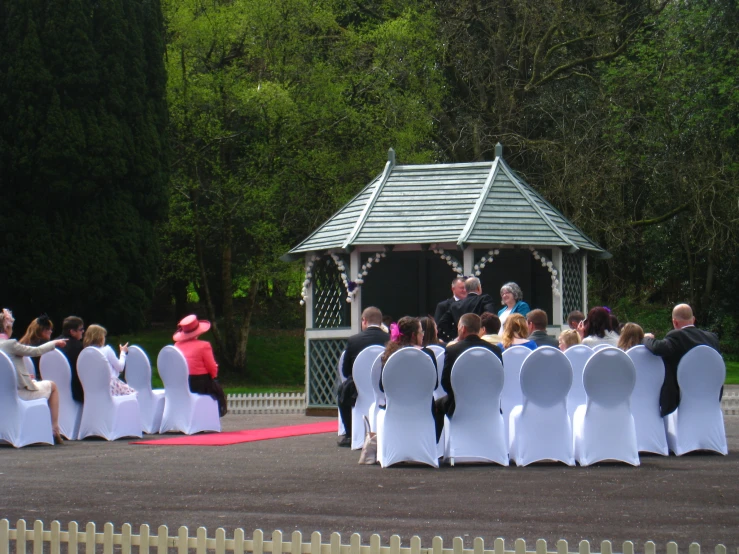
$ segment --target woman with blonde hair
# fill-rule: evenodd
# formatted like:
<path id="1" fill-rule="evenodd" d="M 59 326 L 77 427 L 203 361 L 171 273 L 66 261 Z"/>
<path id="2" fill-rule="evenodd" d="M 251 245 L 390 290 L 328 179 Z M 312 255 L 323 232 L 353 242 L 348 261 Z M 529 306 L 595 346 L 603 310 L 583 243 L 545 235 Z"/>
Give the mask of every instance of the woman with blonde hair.
<path id="1" fill-rule="evenodd" d="M 43 314 L 31 322 L 22 338 L 17 343 L 29 346 L 40 346 L 50 341 L 53 329 L 53 324 L 48 315 Z M 39 365 L 40 361 L 40 357 L 31 357 L 35 370 L 35 378 L 39 381 L 41 378 Z"/>
<path id="2" fill-rule="evenodd" d="M 567 329 L 560 334 L 558 339 L 559 343 L 559 348 L 562 352 L 566 351 L 569 347 L 581 344 L 581 339 L 579 334 L 576 329 Z"/>
<path id="3" fill-rule="evenodd" d="M 534 341 L 528 339 L 529 333 L 528 325 L 525 317 L 518 313 L 510 314 L 503 329 L 502 338 L 502 342 L 497 345 L 503 350 L 513 346 L 523 346 L 532 350 L 536 349 L 537 345 Z"/>
<path id="4" fill-rule="evenodd" d="M 107 335 L 107 330 L 99 325 L 93 324 L 88 327 L 83 340 L 83 346 L 95 348 L 103 354 L 108 364 L 110 376 L 110 387 L 111 395 L 116 396 L 123 396 L 137 393 L 134 389 L 120 379 L 119 376 L 125 367 L 126 358 L 128 351 L 128 342 L 124 345 L 119 345 L 120 352 L 120 356 L 117 358 L 111 346 L 105 344 L 105 340 Z"/>
<path id="5" fill-rule="evenodd" d="M 640 325 L 630 322 L 623 325 L 619 338 L 618 347 L 624 351 L 626 351 L 635 346 L 642 344 L 645 334 Z"/>

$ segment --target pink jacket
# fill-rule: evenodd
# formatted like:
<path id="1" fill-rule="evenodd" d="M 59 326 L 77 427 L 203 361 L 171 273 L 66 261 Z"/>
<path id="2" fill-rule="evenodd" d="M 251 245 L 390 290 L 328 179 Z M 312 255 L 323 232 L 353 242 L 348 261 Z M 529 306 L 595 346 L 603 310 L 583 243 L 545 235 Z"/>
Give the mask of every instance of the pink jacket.
<path id="1" fill-rule="evenodd" d="M 216 378 L 218 373 L 218 366 L 215 360 L 212 348 L 209 342 L 196 339 L 176 342 L 174 346 L 183 353 L 186 359 L 190 375 L 200 375 L 209 374 L 212 378 Z"/>

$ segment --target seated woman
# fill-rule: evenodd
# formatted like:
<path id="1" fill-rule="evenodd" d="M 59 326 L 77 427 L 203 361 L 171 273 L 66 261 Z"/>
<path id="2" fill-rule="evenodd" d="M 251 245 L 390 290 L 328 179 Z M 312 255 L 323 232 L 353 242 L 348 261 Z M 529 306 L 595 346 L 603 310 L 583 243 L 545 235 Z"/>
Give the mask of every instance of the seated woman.
<path id="1" fill-rule="evenodd" d="M 91 347 L 96 349 L 103 353 L 108 363 L 110 375 L 110 390 L 112 396 L 122 396 L 135 394 L 135 390 L 119 378 L 120 373 L 124 370 L 128 349 L 128 344 L 119 346 L 120 352 L 120 356 L 117 358 L 111 346 L 105 344 L 105 340 L 107 335 L 107 330 L 101 326 L 93 324 L 88 327 L 82 343 L 84 347 Z"/>
<path id="2" fill-rule="evenodd" d="M 175 346 L 184 356 L 187 362 L 189 374 L 189 387 L 191 392 L 210 396 L 218 402 L 219 416 L 223 417 L 227 412 L 227 401 L 224 391 L 216 379 L 218 372 L 218 366 L 215 360 L 211 344 L 206 341 L 196 339 L 210 329 L 211 323 L 205 320 L 200 320 L 194 315 L 188 315 L 179 322 L 177 331 L 173 336 Z"/>
<path id="3" fill-rule="evenodd" d="M 569 347 L 581 344 L 581 339 L 579 333 L 574 329 L 568 329 L 559 334 L 559 348 L 562 352 L 566 351 Z"/>
<path id="4" fill-rule="evenodd" d="M 481 323 L 486 333 L 480 337 L 491 344 L 497 345 L 503 339 L 498 334 L 501 327 L 501 322 L 498 316 L 489 312 L 484 312 L 481 316 Z"/>
<path id="5" fill-rule="evenodd" d="M 505 307 L 500 310 L 497 314 L 501 322 L 502 327 L 504 327 L 508 318 L 511 314 L 520 314 L 525 317 L 530 310 L 529 305 L 521 299 L 524 297 L 521 289 L 515 282 L 510 282 L 503 285 L 500 290 L 501 302 Z"/>
<path id="6" fill-rule="evenodd" d="M 512 346 L 523 346 L 533 350 L 537 348 L 537 344 L 533 341 L 528 339 L 529 331 L 526 319 L 523 315 L 517 313 L 509 316 L 506 324 L 503 330 L 502 341 L 498 345 L 503 351 Z"/>
<path id="7" fill-rule="evenodd" d="M 47 342 L 39 347 L 23 345 L 14 339 L 9 339 L 12 335 L 14 319 L 11 312 L 4 308 L 0 314 L 0 350 L 7 354 L 14 366 L 17 378 L 18 396 L 24 400 L 33 400 L 43 398 L 47 399 L 51 415 L 54 443 L 59 444 L 63 443 L 59 428 L 58 418 L 59 412 L 59 397 L 55 383 L 51 381 L 35 380 L 33 375 L 28 373 L 22 357 L 31 356 L 40 356 L 58 347 L 63 347 L 66 343 L 65 339 Z"/>
<path id="8" fill-rule="evenodd" d="M 593 347 L 600 344 L 607 344 L 613 346 L 617 346 L 618 342 L 618 335 L 612 331 L 610 313 L 603 307 L 594 307 L 589 311 L 588 316 L 584 321 L 579 324 L 578 331 L 581 332 L 582 339 L 582 343 L 588 346 Z"/>
<path id="9" fill-rule="evenodd" d="M 40 346 L 50 341 L 53 328 L 53 324 L 47 314 L 43 314 L 31 322 L 22 338 L 17 343 L 29 346 Z M 40 381 L 41 377 L 39 365 L 40 361 L 40 356 L 31 357 L 35 370 L 35 379 Z"/>
<path id="10" fill-rule="evenodd" d="M 436 345 L 443 346 L 438 339 L 438 332 L 436 323 L 433 317 L 429 316 L 420 317 L 420 323 L 423 334 L 422 346 L 425 347 L 429 345 Z"/>
<path id="11" fill-rule="evenodd" d="M 621 331 L 618 342 L 618 348 L 626 351 L 635 346 L 641 345 L 645 335 L 644 331 L 638 324 L 629 322 L 624 325 Z"/>

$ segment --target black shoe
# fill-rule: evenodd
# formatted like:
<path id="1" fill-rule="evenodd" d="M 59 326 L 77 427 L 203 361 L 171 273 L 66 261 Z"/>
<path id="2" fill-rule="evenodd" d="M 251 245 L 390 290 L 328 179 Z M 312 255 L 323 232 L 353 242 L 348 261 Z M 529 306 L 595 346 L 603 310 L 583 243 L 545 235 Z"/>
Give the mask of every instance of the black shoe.
<path id="1" fill-rule="evenodd" d="M 337 445 L 340 447 L 349 447 L 350 449 L 352 442 L 351 437 L 346 435 L 342 435 L 340 439 L 338 440 Z"/>

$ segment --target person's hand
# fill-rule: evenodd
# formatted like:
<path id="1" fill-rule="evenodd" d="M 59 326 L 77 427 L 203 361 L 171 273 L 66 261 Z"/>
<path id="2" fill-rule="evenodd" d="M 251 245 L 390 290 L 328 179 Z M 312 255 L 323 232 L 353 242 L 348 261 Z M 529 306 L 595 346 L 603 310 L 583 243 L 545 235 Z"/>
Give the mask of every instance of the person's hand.
<path id="1" fill-rule="evenodd" d="M 123 345 L 119 345 L 119 348 L 121 352 L 129 353 L 128 352 L 128 343 L 129 345 L 128 341 L 127 343 Z"/>
<path id="2" fill-rule="evenodd" d="M 59 339 L 55 341 L 54 340 L 55 347 L 59 348 L 63 348 L 66 346 L 68 339 Z"/>
<path id="3" fill-rule="evenodd" d="M 584 324 L 584 320 L 583 320 L 579 322 L 576 330 L 582 339 L 584 336 L 585 331 Z"/>
<path id="4" fill-rule="evenodd" d="M 644 338 L 654 339 L 655 338 L 653 333 L 645 333 Z"/>

